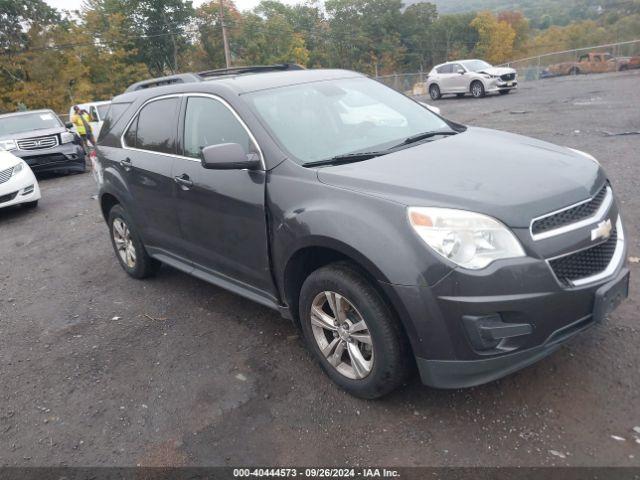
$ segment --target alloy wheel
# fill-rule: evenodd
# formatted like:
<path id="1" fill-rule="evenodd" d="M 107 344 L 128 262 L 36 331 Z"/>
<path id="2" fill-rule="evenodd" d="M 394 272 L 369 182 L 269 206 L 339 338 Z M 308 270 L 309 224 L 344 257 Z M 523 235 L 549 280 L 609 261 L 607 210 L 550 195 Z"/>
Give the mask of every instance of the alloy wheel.
<path id="1" fill-rule="evenodd" d="M 474 97 L 480 97 L 482 94 L 482 87 L 480 83 L 477 82 L 472 85 L 472 93 Z"/>
<path id="2" fill-rule="evenodd" d="M 124 264 L 131 269 L 135 268 L 136 264 L 136 253 L 135 249 L 129 228 L 121 218 L 116 218 L 113 222 L 112 233 L 117 252 Z"/>
<path id="3" fill-rule="evenodd" d="M 363 317 L 346 297 L 331 291 L 323 291 L 314 298 L 311 308 L 311 326 L 314 338 L 320 350 L 330 365 L 347 378 L 354 379 L 362 379 L 369 375 L 373 367 L 374 355 L 372 338 L 368 327 Z"/>

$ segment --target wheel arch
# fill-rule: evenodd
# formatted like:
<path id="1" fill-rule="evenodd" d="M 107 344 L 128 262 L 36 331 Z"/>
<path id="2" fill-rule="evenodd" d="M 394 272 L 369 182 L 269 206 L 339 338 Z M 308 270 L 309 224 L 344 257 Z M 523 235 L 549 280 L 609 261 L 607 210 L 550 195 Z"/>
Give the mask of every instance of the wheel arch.
<path id="1" fill-rule="evenodd" d="M 121 203 L 117 196 L 111 193 L 107 192 L 101 195 L 100 200 L 100 206 L 103 217 L 106 222 L 109 217 L 109 213 L 114 206 Z"/>
<path id="2" fill-rule="evenodd" d="M 397 319 L 404 334 L 409 340 L 411 334 L 417 335 L 415 328 L 408 319 L 409 317 L 399 298 L 392 293 L 392 289 L 382 287 L 381 281 L 390 285 L 385 275 L 367 258 L 351 246 L 332 239 L 322 238 L 307 242 L 292 253 L 286 263 L 282 275 L 282 291 L 283 299 L 289 308 L 289 312 L 294 323 L 299 324 L 299 296 L 302 285 L 307 277 L 315 270 L 331 263 L 342 262 L 350 263 L 371 285 L 375 289 Z M 413 341 L 409 342 L 413 349 Z"/>

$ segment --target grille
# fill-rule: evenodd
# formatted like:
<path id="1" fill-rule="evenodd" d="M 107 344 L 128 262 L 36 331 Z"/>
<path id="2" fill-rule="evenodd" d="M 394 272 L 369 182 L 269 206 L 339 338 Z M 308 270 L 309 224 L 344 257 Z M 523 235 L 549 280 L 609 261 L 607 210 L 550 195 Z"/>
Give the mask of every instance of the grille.
<path id="1" fill-rule="evenodd" d="M 10 168 L 2 171 L 0 171 L 0 184 L 7 182 L 11 177 L 13 172 L 14 166 Z"/>
<path id="2" fill-rule="evenodd" d="M 2 196 L 0 196 L 0 204 L 8 202 L 14 199 L 16 196 L 18 192 L 13 192 L 13 193 Z"/>
<path id="3" fill-rule="evenodd" d="M 595 214 L 602 204 L 605 198 L 607 191 L 607 185 L 605 185 L 591 200 L 576 206 L 548 216 L 535 221 L 532 226 L 531 230 L 534 235 L 542 233 L 562 227 L 590 217 Z"/>
<path id="4" fill-rule="evenodd" d="M 549 261 L 550 265 L 559 281 L 566 286 L 572 286 L 572 281 L 598 274 L 607 268 L 613 257 L 617 243 L 617 233 L 614 228 L 610 237 L 607 241 L 585 250 Z"/>
<path id="5" fill-rule="evenodd" d="M 509 74 L 505 74 L 500 77 L 503 81 L 511 81 L 515 79 L 515 73 L 511 73 Z"/>
<path id="6" fill-rule="evenodd" d="M 66 162 L 68 158 L 62 154 L 49 154 L 47 155 L 36 155 L 28 157 L 28 161 L 29 165 L 33 168 L 37 168 L 40 166 L 57 163 Z"/>
<path id="7" fill-rule="evenodd" d="M 22 150 L 33 150 L 49 148 L 53 147 L 58 145 L 58 139 L 56 135 L 50 135 L 52 136 L 47 136 L 18 140 L 17 141 L 18 148 Z"/>

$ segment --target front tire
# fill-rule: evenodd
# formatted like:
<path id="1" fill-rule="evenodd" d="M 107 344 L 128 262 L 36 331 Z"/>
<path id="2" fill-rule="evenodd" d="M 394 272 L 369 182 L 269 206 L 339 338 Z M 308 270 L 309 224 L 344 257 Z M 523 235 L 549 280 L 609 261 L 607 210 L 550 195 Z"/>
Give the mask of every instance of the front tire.
<path id="1" fill-rule="evenodd" d="M 160 267 L 160 263 L 148 255 L 128 215 L 120 205 L 115 205 L 109 213 L 108 224 L 113 247 L 119 262 L 123 269 L 133 278 L 142 279 L 155 275 Z"/>
<path id="2" fill-rule="evenodd" d="M 439 86 L 436 84 L 432 84 L 429 88 L 429 93 L 432 100 L 437 100 L 441 98 L 441 92 Z"/>
<path id="3" fill-rule="evenodd" d="M 305 281 L 302 287 L 299 302 L 301 326 L 307 345 L 327 375 L 337 384 L 352 395 L 367 399 L 378 398 L 396 389 L 407 379 L 411 370 L 408 343 L 397 319 L 380 295 L 354 267 L 346 263 L 336 263 L 321 268 L 313 272 Z"/>
<path id="4" fill-rule="evenodd" d="M 477 81 L 472 82 L 470 88 L 471 93 L 474 98 L 481 98 L 485 96 L 485 89 L 483 84 L 481 81 L 475 80 Z"/>

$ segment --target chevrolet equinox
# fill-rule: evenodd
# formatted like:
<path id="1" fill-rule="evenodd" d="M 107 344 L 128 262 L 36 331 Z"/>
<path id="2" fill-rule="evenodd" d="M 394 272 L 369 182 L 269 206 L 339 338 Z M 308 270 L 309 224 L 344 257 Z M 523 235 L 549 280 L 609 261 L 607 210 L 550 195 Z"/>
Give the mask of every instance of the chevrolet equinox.
<path id="1" fill-rule="evenodd" d="M 597 161 L 589 154 L 514 134 L 462 125 L 436 115 L 419 103 L 363 75 L 344 70 L 306 70 L 287 65 L 219 70 L 165 77 L 135 84 L 113 100 L 101 133 L 96 160 L 101 207 L 118 261 L 128 274 L 139 279 L 155 274 L 161 262 L 276 310 L 299 325 L 308 347 L 330 379 L 354 395 L 370 399 L 384 395 L 405 382 L 416 367 L 424 384 L 442 388 L 468 387 L 495 380 L 545 357 L 576 334 L 603 320 L 628 294 L 629 273 L 625 265 L 626 248 L 621 218 L 611 183 Z"/>

